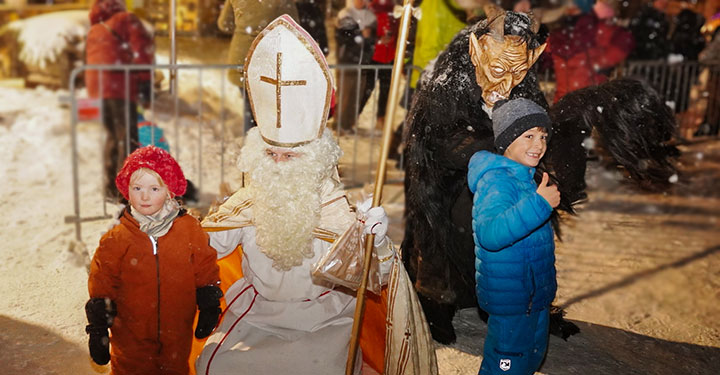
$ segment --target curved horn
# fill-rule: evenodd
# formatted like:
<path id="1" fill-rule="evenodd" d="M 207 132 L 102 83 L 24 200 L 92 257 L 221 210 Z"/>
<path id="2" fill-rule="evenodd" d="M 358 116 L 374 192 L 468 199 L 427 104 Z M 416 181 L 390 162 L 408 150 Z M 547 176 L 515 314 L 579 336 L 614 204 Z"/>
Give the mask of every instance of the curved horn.
<path id="1" fill-rule="evenodd" d="M 540 23 L 539 19 L 535 15 L 532 11 L 528 13 L 528 15 L 531 21 L 531 30 L 535 35 L 539 31 Z"/>
<path id="2" fill-rule="evenodd" d="M 504 37 L 504 26 L 505 10 L 493 3 L 489 3 L 482 7 L 488 19 L 489 32 L 494 39 L 501 41 Z"/>

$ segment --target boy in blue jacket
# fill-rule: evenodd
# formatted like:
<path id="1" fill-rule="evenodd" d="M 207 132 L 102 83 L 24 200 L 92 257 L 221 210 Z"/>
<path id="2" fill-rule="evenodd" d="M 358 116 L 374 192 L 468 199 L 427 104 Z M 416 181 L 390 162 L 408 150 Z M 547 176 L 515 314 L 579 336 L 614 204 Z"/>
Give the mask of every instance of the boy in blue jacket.
<path id="1" fill-rule="evenodd" d="M 531 100 L 520 98 L 495 105 L 492 118 L 495 144 L 499 154 L 482 151 L 475 153 L 469 163 L 468 181 L 470 189 L 474 195 L 472 211 L 476 261 L 476 293 L 480 307 L 489 313 L 488 332 L 485 340 L 483 358 L 479 374 L 533 374 L 539 367 L 547 350 L 550 305 L 554 298 L 557 289 L 554 250 L 554 236 L 550 221 L 551 212 L 559 204 L 560 194 L 556 187 L 548 184 L 549 178 L 545 172 L 539 187 L 534 181 L 535 168 L 545 153 L 552 130 L 550 119 L 544 109 Z"/>

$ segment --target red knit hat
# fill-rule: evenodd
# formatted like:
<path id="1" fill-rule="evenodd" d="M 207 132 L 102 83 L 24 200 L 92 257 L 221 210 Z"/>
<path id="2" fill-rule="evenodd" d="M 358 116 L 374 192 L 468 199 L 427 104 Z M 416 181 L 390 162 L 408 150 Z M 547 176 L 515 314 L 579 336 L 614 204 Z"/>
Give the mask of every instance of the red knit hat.
<path id="1" fill-rule="evenodd" d="M 180 196 L 184 194 L 186 190 L 187 182 L 181 168 L 174 158 L 169 153 L 162 149 L 154 146 L 147 146 L 135 150 L 126 159 L 122 168 L 119 172 L 115 180 L 118 191 L 129 201 L 129 194 L 128 190 L 131 176 L 137 170 L 141 168 L 147 168 L 156 172 L 167 186 L 169 191 L 175 195 Z"/>

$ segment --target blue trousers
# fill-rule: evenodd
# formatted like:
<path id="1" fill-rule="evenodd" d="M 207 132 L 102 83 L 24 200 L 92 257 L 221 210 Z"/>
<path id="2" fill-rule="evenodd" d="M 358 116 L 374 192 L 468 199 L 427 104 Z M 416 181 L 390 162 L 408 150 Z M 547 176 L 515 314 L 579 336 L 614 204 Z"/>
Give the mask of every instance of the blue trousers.
<path id="1" fill-rule="evenodd" d="M 549 310 L 545 309 L 528 314 L 512 315 L 490 315 L 488 322 L 488 331 L 485 341 L 483 355 L 484 356 L 478 375 L 532 375 L 540 366 L 547 350 L 549 321 Z"/>

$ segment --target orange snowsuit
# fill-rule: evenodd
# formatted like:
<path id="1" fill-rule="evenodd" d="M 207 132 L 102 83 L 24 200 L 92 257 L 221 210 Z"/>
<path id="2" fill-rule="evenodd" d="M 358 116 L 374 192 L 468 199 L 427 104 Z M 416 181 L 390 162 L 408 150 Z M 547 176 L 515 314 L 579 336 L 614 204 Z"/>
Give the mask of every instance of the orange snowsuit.
<path id="1" fill-rule="evenodd" d="M 197 308 L 196 303 L 196 289 L 203 286 L 216 285 L 219 281 L 216 251 L 210 247 L 208 237 L 196 219 L 182 212 L 175 220 L 169 232 L 158 239 L 155 247 L 147 234 L 141 231 L 136 221 L 126 209 L 118 224 L 102 237 L 92 261 L 88 285 L 90 298 L 108 298 L 117 304 L 117 315 L 110 329 L 111 371 L 113 375 L 130 374 L 134 375 L 189 374 L 188 362 L 193 338 L 193 322 Z"/>

